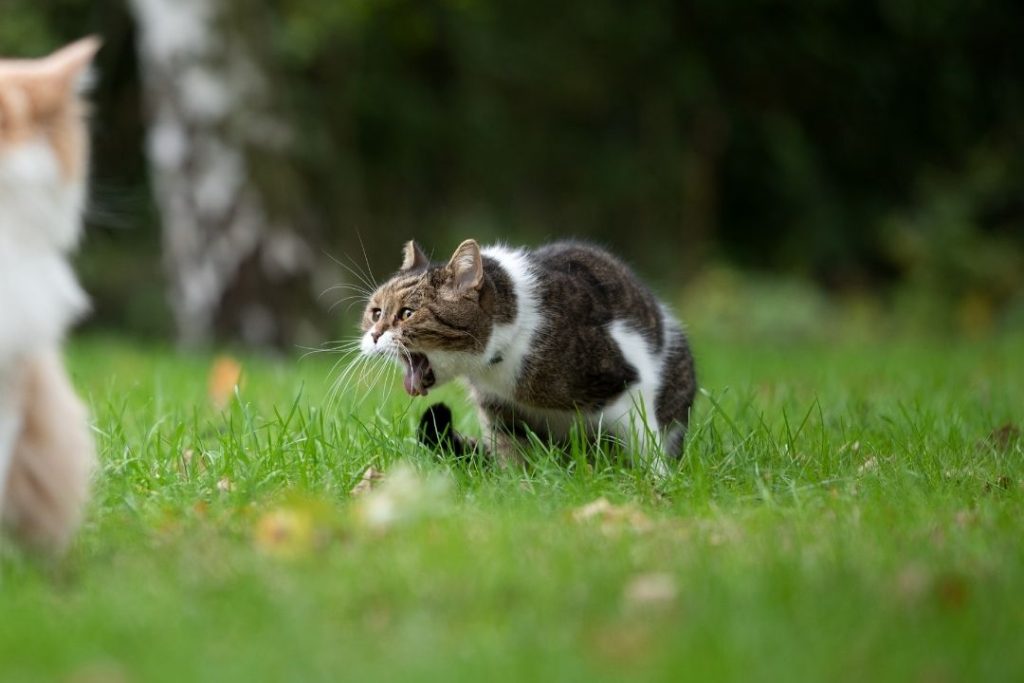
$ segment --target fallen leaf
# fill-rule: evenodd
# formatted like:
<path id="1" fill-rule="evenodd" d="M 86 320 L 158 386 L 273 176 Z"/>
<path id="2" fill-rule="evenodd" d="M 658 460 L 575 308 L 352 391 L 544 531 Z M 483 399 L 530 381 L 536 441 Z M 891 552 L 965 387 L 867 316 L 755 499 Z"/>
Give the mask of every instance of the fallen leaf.
<path id="1" fill-rule="evenodd" d="M 985 493 L 989 493 L 996 489 L 1007 490 L 1013 485 L 1013 481 L 1008 475 L 1001 475 L 994 481 L 986 482 L 983 488 Z"/>
<path id="2" fill-rule="evenodd" d="M 895 591 L 898 598 L 907 603 L 916 603 L 926 592 L 931 582 L 930 574 L 923 565 L 916 563 L 906 565 L 895 576 Z"/>
<path id="3" fill-rule="evenodd" d="M 605 515 L 610 510 L 614 507 L 605 497 L 601 497 L 580 507 L 573 511 L 573 518 L 578 522 L 580 522 Z"/>
<path id="4" fill-rule="evenodd" d="M 673 577 L 666 573 L 655 572 L 635 575 L 626 586 L 623 593 L 624 604 L 629 607 L 667 606 L 675 602 L 677 595 L 676 583 Z"/>
<path id="5" fill-rule="evenodd" d="M 254 539 L 256 547 L 267 554 L 281 557 L 292 558 L 309 552 L 313 545 L 314 533 L 314 521 L 312 515 L 307 511 L 294 508 L 277 508 L 266 513 L 257 522 Z"/>
<path id="6" fill-rule="evenodd" d="M 1020 440 L 1022 433 L 1020 428 L 1012 423 L 1006 423 L 993 431 L 989 436 L 989 441 L 994 445 L 1001 450 L 1008 450 L 1016 441 Z"/>
<path id="7" fill-rule="evenodd" d="M 380 485 L 359 497 L 355 509 L 356 520 L 365 527 L 375 531 L 386 531 L 394 527 L 423 519 L 440 513 L 449 501 L 450 481 L 442 477 L 422 475 L 409 466 L 402 464 L 391 471 Z"/>
<path id="8" fill-rule="evenodd" d="M 954 516 L 954 521 L 959 528 L 964 529 L 974 524 L 977 519 L 977 514 L 970 510 L 964 509 L 956 512 Z"/>
<path id="9" fill-rule="evenodd" d="M 208 395 L 212 404 L 219 409 L 226 407 L 240 385 L 242 372 L 242 367 L 237 360 L 229 356 L 218 356 L 214 361 L 211 367 L 208 378 Z"/>
<path id="10" fill-rule="evenodd" d="M 594 520 L 599 522 L 602 532 L 608 535 L 614 535 L 620 533 L 624 528 L 637 533 L 645 533 L 653 529 L 653 523 L 639 508 L 631 504 L 617 506 L 611 503 L 606 498 L 601 497 L 572 511 L 572 517 L 578 523 L 584 523 Z"/>
<path id="11" fill-rule="evenodd" d="M 969 596 L 969 586 L 967 581 L 963 576 L 956 574 L 946 574 L 938 579 L 934 589 L 936 597 L 941 606 L 953 610 L 957 610 L 963 607 L 966 603 Z"/>
<path id="12" fill-rule="evenodd" d="M 202 456 L 197 456 L 192 448 L 185 448 L 182 452 L 178 462 L 178 471 L 180 476 L 186 480 L 190 479 L 193 474 L 205 471 L 206 467 L 205 461 Z"/>
<path id="13" fill-rule="evenodd" d="M 218 491 L 222 493 L 226 493 L 230 492 L 234 490 L 234 485 L 228 477 L 223 477 L 219 479 L 216 485 Z"/>
<path id="14" fill-rule="evenodd" d="M 384 473 L 371 466 L 364 471 L 360 480 L 350 491 L 350 495 L 353 497 L 361 496 L 373 490 L 378 484 L 384 480 Z"/>
<path id="15" fill-rule="evenodd" d="M 858 475 L 862 476 L 876 470 L 878 466 L 877 457 L 873 456 L 863 462 L 858 469 Z"/>

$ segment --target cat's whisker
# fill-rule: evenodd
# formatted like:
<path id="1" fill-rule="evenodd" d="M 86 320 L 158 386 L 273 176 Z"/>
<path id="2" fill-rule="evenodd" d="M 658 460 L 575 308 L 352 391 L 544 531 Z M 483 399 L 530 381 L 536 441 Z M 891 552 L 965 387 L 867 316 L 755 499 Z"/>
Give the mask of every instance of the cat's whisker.
<path id="1" fill-rule="evenodd" d="M 361 383 L 364 383 L 367 369 L 373 366 L 380 358 L 379 356 L 372 356 L 360 355 L 341 373 L 335 382 L 331 393 L 336 396 L 346 392 L 353 381 L 357 380 Z M 362 401 L 360 401 L 357 406 L 361 405 Z M 364 396 L 369 392 L 364 392 Z"/>
<path id="2" fill-rule="evenodd" d="M 369 275 L 372 282 L 373 280 L 376 286 L 376 281 L 372 277 L 372 269 L 370 265 L 365 246 L 361 238 L 360 232 L 356 229 L 356 235 L 359 242 L 366 266 L 368 277 Z"/>
<path id="3" fill-rule="evenodd" d="M 347 388 L 349 380 L 367 360 L 365 356 L 360 355 L 353 360 L 347 363 L 334 379 L 330 395 L 333 400 L 338 393 Z M 332 370 L 332 374 L 345 360 L 345 358 L 341 358 Z"/>
<path id="4" fill-rule="evenodd" d="M 341 283 L 325 289 L 316 297 L 318 301 L 331 292 L 342 290 L 346 290 L 354 293 L 348 298 L 357 297 L 365 299 L 372 295 L 372 291 L 365 287 L 349 283 Z"/>
<path id="5" fill-rule="evenodd" d="M 325 252 L 328 257 L 335 263 L 347 271 L 359 281 L 362 285 L 366 286 L 369 290 L 374 291 L 377 289 L 377 285 L 372 281 L 372 278 L 368 278 L 359 271 L 346 264 L 332 255 Z"/>
<path id="6" fill-rule="evenodd" d="M 362 395 L 358 400 L 356 406 L 361 407 L 372 394 L 382 376 L 389 370 L 390 362 L 389 356 L 376 356 L 372 358 L 373 363 L 368 363 L 369 367 L 370 380 L 365 382 L 366 373 L 363 377 L 365 385 L 365 390 Z"/>
<path id="7" fill-rule="evenodd" d="M 319 347 L 315 347 L 296 346 L 296 348 L 305 352 L 300 357 L 300 361 L 314 355 L 342 352 L 343 356 L 347 356 L 354 352 L 359 351 L 359 346 L 358 341 L 354 344 L 347 342 L 333 346 L 328 346 L 334 342 L 327 342 Z"/>
<path id="8" fill-rule="evenodd" d="M 348 309 L 349 311 L 354 303 L 367 300 L 368 296 L 360 294 L 348 296 L 337 300 L 328 308 L 328 314 L 332 313 L 337 306 L 346 302 L 350 302 Z"/>
<path id="9" fill-rule="evenodd" d="M 330 390 L 328 393 L 328 398 L 333 399 L 337 389 L 345 379 L 363 360 L 363 356 L 356 356 L 354 360 L 349 360 L 358 349 L 353 349 L 351 351 L 341 354 L 328 373 L 328 377 L 335 375 L 332 381 Z"/>

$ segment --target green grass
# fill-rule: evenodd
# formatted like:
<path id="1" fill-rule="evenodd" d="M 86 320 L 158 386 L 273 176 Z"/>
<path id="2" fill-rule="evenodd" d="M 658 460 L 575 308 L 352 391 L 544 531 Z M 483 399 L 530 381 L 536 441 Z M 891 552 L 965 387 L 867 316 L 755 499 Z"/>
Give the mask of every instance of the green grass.
<path id="1" fill-rule="evenodd" d="M 1024 422 L 1023 339 L 1007 338 L 981 343 L 913 340 L 879 343 L 761 345 L 696 339 L 703 388 L 680 472 L 662 485 L 635 471 L 576 453 L 565 463 L 536 447 L 528 472 L 450 466 L 415 445 L 415 421 L 429 401 L 407 399 L 396 376 L 385 378 L 391 396 L 355 385 L 327 411 L 332 359 L 245 360 L 246 378 L 238 400 L 223 412 L 210 407 L 205 391 L 210 360 L 94 339 L 79 341 L 69 350 L 74 379 L 93 410 L 103 466 L 86 525 L 67 558 L 54 566 L 8 550 L 0 565 L 0 679 L 7 681 L 366 680 L 874 680 L 929 681 L 1019 680 L 1024 674 L 1024 506 L 1024 445 L 1019 437 L 993 438 L 995 429 Z M 368 465 L 393 473 L 401 462 L 413 466 L 424 482 L 448 481 L 447 490 L 385 530 L 368 528 L 350 491 Z M 575 521 L 572 511 L 602 495 L 617 505 L 631 505 L 637 521 Z M 477 423 L 456 386 L 435 393 L 456 404 L 460 427 L 474 432 Z M 634 598 L 630 584 L 653 572 L 671 593 Z M 280 515 L 297 521 L 294 529 L 269 536 L 265 526 Z"/>

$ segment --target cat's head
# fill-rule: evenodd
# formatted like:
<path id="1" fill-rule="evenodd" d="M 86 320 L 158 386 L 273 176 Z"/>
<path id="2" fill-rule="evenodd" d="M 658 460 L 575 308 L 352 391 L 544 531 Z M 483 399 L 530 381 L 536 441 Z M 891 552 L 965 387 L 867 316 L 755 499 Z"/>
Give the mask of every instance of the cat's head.
<path id="1" fill-rule="evenodd" d="M 41 59 L 0 59 L 0 231 L 7 233 L 0 236 L 24 243 L 38 243 L 65 251 L 75 245 L 80 228 L 80 214 L 84 204 L 88 157 L 88 136 L 79 91 L 84 74 L 99 47 L 99 40 L 87 37 Z"/>
<path id="2" fill-rule="evenodd" d="M 482 358 L 496 318 L 494 285 L 486 275 L 479 245 L 473 240 L 465 240 L 456 250 L 447 263 L 432 263 L 416 243 L 411 241 L 405 245 L 401 269 L 370 296 L 362 320 L 361 350 L 366 356 L 389 356 L 400 363 L 405 372 L 404 385 L 409 395 L 426 395 L 429 389 L 451 379 Z"/>

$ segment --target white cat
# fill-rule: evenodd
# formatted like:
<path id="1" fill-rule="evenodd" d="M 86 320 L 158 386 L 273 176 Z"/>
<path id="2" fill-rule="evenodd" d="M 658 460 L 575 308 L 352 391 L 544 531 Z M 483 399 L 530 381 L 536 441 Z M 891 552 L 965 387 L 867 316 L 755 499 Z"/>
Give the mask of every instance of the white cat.
<path id="1" fill-rule="evenodd" d="M 0 513 L 5 527 L 29 545 L 58 551 L 66 545 L 79 523 L 95 458 L 86 412 L 69 382 L 60 354 L 60 345 L 67 328 L 87 309 L 87 299 L 68 264 L 68 255 L 78 243 L 86 185 L 88 144 L 83 105 L 78 96 L 78 86 L 100 43 L 88 37 L 39 60 L 0 60 Z"/>

